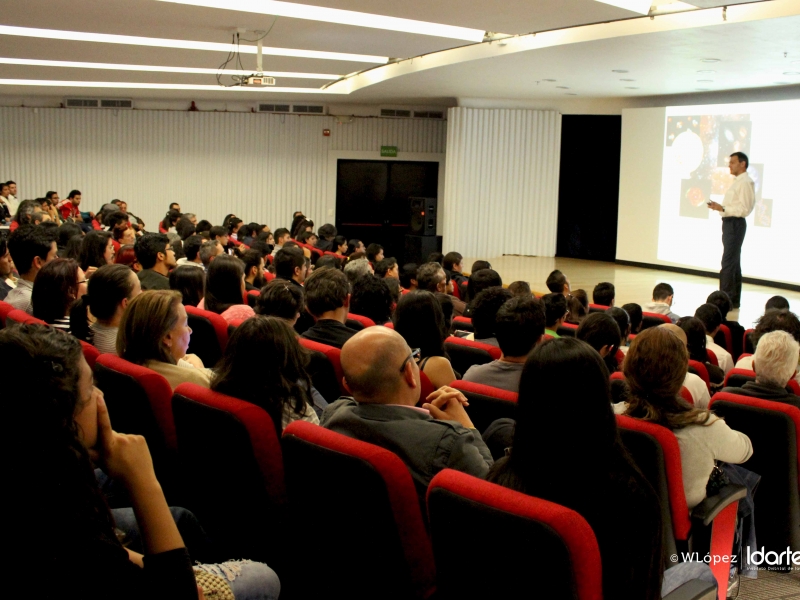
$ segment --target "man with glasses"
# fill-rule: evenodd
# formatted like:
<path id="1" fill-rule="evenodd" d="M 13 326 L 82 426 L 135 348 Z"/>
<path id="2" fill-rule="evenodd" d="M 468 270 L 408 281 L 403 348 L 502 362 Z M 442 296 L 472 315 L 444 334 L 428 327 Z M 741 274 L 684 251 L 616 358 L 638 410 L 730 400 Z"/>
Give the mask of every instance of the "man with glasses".
<path id="1" fill-rule="evenodd" d="M 420 396 L 420 371 L 415 359 L 420 350 L 412 350 L 398 333 L 385 327 L 369 327 L 359 332 L 344 344 L 341 354 L 345 385 L 353 397 L 343 397 L 326 408 L 319 422 L 322 426 L 353 438 L 380 446 L 394 452 L 407 464 L 422 501 L 430 481 L 442 468 L 452 468 L 484 479 L 493 462 L 490 452 L 465 410 L 466 399 L 458 390 L 445 386 L 431 394 L 421 408 L 416 406 Z"/>
<path id="2" fill-rule="evenodd" d="M 560 336 L 556 330 L 566 321 L 569 314 L 567 299 L 562 293 L 550 293 L 542 297 L 545 310 L 545 327 L 544 334 L 558 339 Z"/>
<path id="3" fill-rule="evenodd" d="M 143 290 L 170 290 L 168 274 L 177 264 L 174 251 L 166 234 L 152 233 L 140 237 L 135 243 L 135 253 L 138 261 L 144 269 L 137 274 Z"/>

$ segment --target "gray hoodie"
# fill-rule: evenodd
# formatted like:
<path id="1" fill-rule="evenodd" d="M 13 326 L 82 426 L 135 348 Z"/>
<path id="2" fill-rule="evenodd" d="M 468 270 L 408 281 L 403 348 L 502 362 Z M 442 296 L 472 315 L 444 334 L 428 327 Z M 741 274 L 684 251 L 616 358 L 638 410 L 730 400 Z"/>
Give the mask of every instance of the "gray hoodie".
<path id="1" fill-rule="evenodd" d="M 642 310 L 645 312 L 649 312 L 658 314 L 667 315 L 674 324 L 681 317 L 673 312 L 670 305 L 664 302 L 651 301 L 642 306 Z"/>

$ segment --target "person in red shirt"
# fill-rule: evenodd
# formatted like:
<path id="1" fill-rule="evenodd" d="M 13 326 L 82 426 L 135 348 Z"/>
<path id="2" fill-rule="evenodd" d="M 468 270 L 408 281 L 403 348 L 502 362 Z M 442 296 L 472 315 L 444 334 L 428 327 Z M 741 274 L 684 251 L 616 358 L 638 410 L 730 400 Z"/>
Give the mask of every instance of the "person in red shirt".
<path id="1" fill-rule="evenodd" d="M 67 200 L 60 203 L 58 207 L 62 217 L 65 220 L 71 220 L 80 223 L 83 221 L 78 207 L 81 201 L 81 192 L 78 190 L 72 190 L 69 195 Z"/>

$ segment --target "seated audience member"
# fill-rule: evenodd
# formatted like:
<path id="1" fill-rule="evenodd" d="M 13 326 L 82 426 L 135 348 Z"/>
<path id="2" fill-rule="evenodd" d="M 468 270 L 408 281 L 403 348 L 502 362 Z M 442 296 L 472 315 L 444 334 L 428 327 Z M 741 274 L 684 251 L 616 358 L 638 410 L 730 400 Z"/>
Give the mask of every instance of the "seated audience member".
<path id="1" fill-rule="evenodd" d="M 635 303 L 629 303 L 622 306 L 622 309 L 626 311 L 630 318 L 631 330 L 631 334 L 635 335 L 641 331 L 643 320 L 642 307 Z"/>
<path id="2" fill-rule="evenodd" d="M 335 225 L 327 223 L 329 224 L 323 224 L 318 230 L 318 240 L 316 244 L 316 247 L 324 251 L 334 251 L 334 241 L 337 235 L 337 231 Z"/>
<path id="3" fill-rule="evenodd" d="M 545 335 L 549 335 L 553 338 L 559 338 L 560 336 L 556 331 L 568 317 L 569 313 L 567 301 L 563 294 L 557 293 L 551 293 L 541 297 L 544 304 L 546 318 L 545 325 Z"/>
<path id="4" fill-rule="evenodd" d="M 9 292 L 15 288 L 17 284 L 17 279 L 13 274 L 14 264 L 8 249 L 6 236 L 0 232 L 0 301 L 4 301 Z"/>
<path id="5" fill-rule="evenodd" d="M 442 266 L 434 262 L 428 262 L 421 265 L 417 271 L 417 285 L 419 290 L 428 291 L 432 293 L 446 293 L 446 275 Z"/>
<path id="6" fill-rule="evenodd" d="M 244 271 L 241 259 L 232 256 L 222 255 L 215 259 L 211 264 L 206 275 L 204 299 L 198 304 L 198 308 L 219 314 L 229 323 L 236 320 L 243 320 L 254 316 L 255 312 L 246 302 L 244 296 L 245 292 Z"/>
<path id="7" fill-rule="evenodd" d="M 546 279 L 546 285 L 551 293 L 559 293 L 565 296 L 569 295 L 571 290 L 568 278 L 559 270 L 553 270 Z"/>
<path id="8" fill-rule="evenodd" d="M 498 311 L 512 296 L 509 291 L 501 287 L 493 287 L 485 290 L 478 294 L 473 303 L 472 318 L 472 322 L 474 329 L 474 339 L 475 341 L 494 346 L 499 346 L 498 341 L 495 336 L 495 332 L 496 316 Z"/>
<path id="9" fill-rule="evenodd" d="M 87 287 L 85 274 L 76 261 L 69 259 L 56 258 L 42 268 L 36 278 L 36 284 L 33 289 L 31 298 L 33 316 L 57 328 L 70 332 L 70 321 L 69 316 L 72 305 L 87 292 Z"/>
<path id="10" fill-rule="evenodd" d="M 518 408 L 512 453 L 496 462 L 490 471 L 488 481 L 571 508 L 585 518 L 594 531 L 600 551 L 602 566 L 603 597 L 621 600 L 657 600 L 686 581 L 698 577 L 714 582 L 709 567 L 701 563 L 684 563 L 664 572 L 661 510 L 655 493 L 622 446 L 609 402 L 609 383 L 606 371 L 597 353 L 578 340 L 565 338 L 545 342 L 533 350 L 524 366 L 520 383 Z M 575 413 L 563 427 L 563 407 L 556 402 L 540 402 L 544 398 L 556 398 L 563 394 L 563 381 L 572 381 Z M 571 473 L 574 464 L 588 465 L 586 477 L 574 478 Z M 626 518 L 621 520 L 616 515 L 619 506 L 625 506 Z M 597 490 L 597 496 L 587 497 L 586 489 Z"/>
<path id="11" fill-rule="evenodd" d="M 67 199 L 62 201 L 57 205 L 63 221 L 71 221 L 79 224 L 84 222 L 80 212 L 79 207 L 82 197 L 80 190 L 72 190 L 69 194 Z"/>
<path id="12" fill-rule="evenodd" d="M 473 262 L 471 269 L 470 274 L 475 273 L 480 270 L 487 269 L 492 269 L 491 265 L 488 261 L 482 260 L 477 260 Z"/>
<path id="13" fill-rule="evenodd" d="M 7 246 L 11 257 L 19 275 L 16 283 L 16 287 L 8 292 L 4 301 L 16 308 L 32 315 L 32 305 L 31 298 L 35 280 L 38 274 L 45 264 L 55 259 L 57 255 L 57 247 L 53 234 L 40 226 L 22 225 L 8 237 Z"/>
<path id="14" fill-rule="evenodd" d="M 129 268 L 138 275 L 142 268 L 136 257 L 135 249 L 134 245 L 123 245 L 117 252 L 115 258 L 115 264 L 121 264 Z"/>
<path id="15" fill-rule="evenodd" d="M 169 277 L 169 284 L 171 290 L 179 291 L 182 296 L 182 303 L 186 306 L 197 307 L 203 299 L 204 295 L 206 276 L 205 271 L 188 265 L 181 265 L 171 271 Z"/>
<path id="16" fill-rule="evenodd" d="M 117 353 L 120 357 L 133 363 L 147 367 L 165 377 L 173 389 L 185 382 L 195 383 L 206 388 L 210 387 L 210 371 L 205 368 L 198 356 L 186 354 L 192 330 L 188 325 L 188 318 L 179 292 L 170 290 L 145 291 L 129 302 L 123 315 L 117 339 Z"/>
<path id="17" fill-rule="evenodd" d="M 371 264 L 364 258 L 360 258 L 353 260 L 351 255 L 351 261 L 350 259 L 344 268 L 344 273 L 352 286 L 356 281 L 362 277 L 371 276 L 373 272 Z"/>
<path id="18" fill-rule="evenodd" d="M 129 245 L 135 244 L 136 236 L 135 230 L 131 227 L 126 226 L 125 228 L 120 227 L 112 230 L 112 239 L 116 242 L 115 246 L 115 253 L 118 249 L 116 246 Z"/>
<path id="19" fill-rule="evenodd" d="M 88 282 L 87 291 L 70 310 L 70 328 L 73 335 L 93 345 L 102 353 L 116 354 L 116 340 L 123 313 L 129 302 L 142 292 L 139 280 L 135 273 L 126 266 L 118 264 L 100 266 Z M 89 310 L 95 321 L 89 326 Z"/>
<path id="20" fill-rule="evenodd" d="M 784 310 L 790 310 L 790 305 L 787 299 L 782 296 L 777 295 L 770 298 L 767 302 L 765 306 L 765 312 L 773 309 Z"/>
<path id="21" fill-rule="evenodd" d="M 48 576 L 37 583 L 37 597 L 62 597 L 64 589 L 79 590 L 81 599 L 94 600 L 111 597 L 126 600 L 137 598 L 198 598 L 198 588 L 191 560 L 156 476 L 144 437 L 120 434 L 113 431 L 102 393 L 93 387 L 92 372 L 76 339 L 46 326 L 26 325 L 0 331 L 0 363 L 18 373 L 36 373 L 35 379 L 11 378 L 4 391 L 26 401 L 7 406 L 6 415 L 17 423 L 37 423 L 37 433 L 43 437 L 32 445 L 30 427 L 17 427 L 3 437 L 6 456 L 25 448 L 25 460 L 7 459 L 8 472 L 26 493 L 11 495 L 5 500 L 20 525 L 8 528 L 5 539 L 22 554 L 11 563 L 16 573 L 28 580 L 41 573 L 41 564 L 27 559 L 35 554 L 48 565 Z M 115 530 L 115 517 L 109 509 L 94 475 L 95 465 L 102 465 L 107 474 L 126 489 L 126 496 L 133 505 L 146 557 L 122 545 Z M 229 573 L 228 582 L 237 597 L 255 598 L 247 590 L 260 589 L 259 598 L 277 598 L 281 587 L 277 577 L 265 564 L 244 562 L 196 566 L 204 571 Z M 60 544 L 40 544 L 50 536 L 56 536 Z"/>
<path id="22" fill-rule="evenodd" d="M 196 225 L 187 219 L 186 220 L 186 215 L 182 215 L 181 219 L 178 223 L 176 227 L 176 231 L 180 238 L 180 239 L 185 241 L 188 238 L 196 234 Z"/>
<path id="23" fill-rule="evenodd" d="M 700 408 L 708 408 L 710 397 L 709 386 L 707 386 L 704 380 L 694 373 L 687 371 L 683 385 L 691 394 L 695 407 Z M 683 317 L 677 324 L 671 324 L 664 323 L 658 326 L 672 332 L 684 345 L 689 353 L 690 358 L 692 358 L 691 351 L 688 346 L 688 337 L 686 332 L 680 325 L 681 321 L 687 317 Z M 704 342 L 704 331 L 701 323 L 697 323 L 700 327 L 700 331 Z"/>
<path id="24" fill-rule="evenodd" d="M 463 256 L 457 252 L 449 252 L 443 257 L 442 265 L 446 271 L 448 271 L 455 285 L 459 286 L 467 283 L 468 279 L 463 274 Z"/>
<path id="25" fill-rule="evenodd" d="M 532 292 L 529 283 L 524 281 L 516 281 L 508 285 L 508 290 L 514 297 L 521 296 L 525 297 L 532 296 Z"/>
<path id="26" fill-rule="evenodd" d="M 623 309 L 616 307 L 612 307 L 606 310 L 606 314 L 612 317 L 616 322 L 620 330 L 621 336 L 620 344 L 619 348 L 623 353 L 627 353 L 628 347 L 628 337 L 631 332 L 631 327 L 630 318 L 627 312 Z"/>
<path id="27" fill-rule="evenodd" d="M 443 314 L 445 327 L 447 331 L 451 331 L 454 315 L 454 304 L 455 298 L 446 294 L 438 293 L 438 292 L 434 294 L 441 307 Z"/>
<path id="28" fill-rule="evenodd" d="M 336 235 L 333 241 L 332 247 L 332 251 L 338 256 L 342 257 L 346 256 L 348 245 L 346 237 L 341 235 Z"/>
<path id="29" fill-rule="evenodd" d="M 65 250 L 68 242 L 74 237 L 77 236 L 83 237 L 84 233 L 79 225 L 70 221 L 66 221 L 58 227 L 56 240 L 59 251 Z"/>
<path id="30" fill-rule="evenodd" d="M 427 256 L 426 262 L 440 264 L 438 265 L 443 266 L 443 262 L 444 256 L 441 252 L 432 252 Z"/>
<path id="31" fill-rule="evenodd" d="M 796 341 L 800 342 L 800 321 L 796 315 L 787 309 L 771 309 L 758 319 L 755 330 L 750 336 L 753 344 L 756 349 L 761 337 L 767 333 L 780 330 L 788 332 Z M 736 364 L 736 368 L 753 370 L 753 356 L 741 357 Z M 800 373 L 794 377 L 800 383 Z"/>
<path id="32" fill-rule="evenodd" d="M 445 276 L 445 287 L 446 291 L 445 293 L 449 298 L 449 302 L 453 308 L 453 316 L 463 316 L 467 306 L 466 303 L 454 295 L 454 289 L 455 287 L 454 280 L 452 280 L 448 271 L 444 270 Z"/>
<path id="33" fill-rule="evenodd" d="M 264 276 L 265 260 L 262 254 L 259 250 L 249 249 L 242 254 L 242 260 L 244 263 L 245 285 L 246 291 L 259 291 L 266 284 Z"/>
<path id="34" fill-rule="evenodd" d="M 268 283 L 261 291 L 255 307 L 255 314 L 263 316 L 272 316 L 284 319 L 291 325 L 295 325 L 301 314 L 305 312 L 305 300 L 303 290 L 300 286 L 293 286 L 284 281 L 276 279 Z"/>
<path id="35" fill-rule="evenodd" d="M 362 241 L 357 239 L 350 239 L 348 242 L 348 246 L 346 254 L 348 257 L 355 253 L 363 253 L 365 256 L 366 249 Z"/>
<path id="36" fill-rule="evenodd" d="M 615 285 L 609 282 L 601 282 L 596 285 L 593 291 L 593 303 L 599 305 L 609 307 L 614 306 L 615 296 Z"/>
<path id="37" fill-rule="evenodd" d="M 227 228 L 222 226 L 213 226 L 209 231 L 210 240 L 215 240 L 222 246 L 224 254 L 228 252 L 230 241 L 229 234 Z"/>
<path id="38" fill-rule="evenodd" d="M 544 333 L 545 319 L 544 304 L 531 296 L 517 296 L 507 301 L 497 312 L 495 323 L 496 338 L 502 353 L 501 358 L 486 364 L 471 366 L 462 377 L 464 381 L 479 383 L 518 393 L 520 379 L 528 354 L 541 339 Z"/>
<path id="39" fill-rule="evenodd" d="M 694 316 L 702 322 L 706 331 L 706 348 L 711 350 L 717 357 L 719 367 L 720 367 L 726 375 L 734 366 L 733 360 L 731 354 L 724 348 L 716 344 L 713 338 L 719 330 L 722 320 L 722 316 L 716 305 L 712 304 L 702 304 L 695 312 Z"/>
<path id="40" fill-rule="evenodd" d="M 399 266 L 396 259 L 391 257 L 382 260 L 375 264 L 374 268 L 374 272 L 377 277 L 384 278 L 390 278 L 399 279 Z"/>
<path id="41" fill-rule="evenodd" d="M 297 237 L 297 242 L 303 244 L 307 244 L 315 247 L 318 240 L 318 238 L 316 234 L 310 231 L 305 231 L 300 233 Z"/>
<path id="42" fill-rule="evenodd" d="M 784 331 L 775 331 L 764 334 L 760 339 L 753 360 L 753 368 L 756 373 L 756 382 L 748 381 L 741 387 L 726 387 L 722 391 L 774 401 L 785 402 L 800 408 L 800 398 L 786 389 L 787 382 L 794 378 L 797 372 L 800 359 L 800 344 L 788 333 Z"/>
<path id="43" fill-rule="evenodd" d="M 642 307 L 643 311 L 658 314 L 667 315 L 674 324 L 680 317 L 671 310 L 674 296 L 674 291 L 671 285 L 664 283 L 660 283 L 655 286 L 652 295 L 652 301 L 646 304 Z"/>
<path id="44" fill-rule="evenodd" d="M 615 412 L 658 424 L 672 430 L 680 446 L 684 490 L 690 511 L 706 497 L 706 486 L 716 461 L 738 464 L 748 461 L 753 451 L 752 444 L 747 436 L 730 428 L 723 419 L 719 419 L 710 411 L 691 406 L 679 396 L 687 372 L 688 354 L 682 341 L 672 332 L 660 327 L 653 327 L 645 330 L 634 339 L 623 366 L 630 393 L 629 401 L 614 405 Z"/>
<path id="45" fill-rule="evenodd" d="M 419 350 L 419 355 L 414 357 L 420 368 L 436 388 L 449 384 L 457 378 L 444 349 L 444 341 L 448 336 L 449 332 L 440 303 L 432 293 L 424 291 L 417 291 L 402 296 L 396 307 L 393 321 L 395 330 L 402 336 L 410 347 Z"/>
<path id="46" fill-rule="evenodd" d="M 356 331 L 345 325 L 350 306 L 350 285 L 346 277 L 342 272 L 332 269 L 322 269 L 312 273 L 305 285 L 305 297 L 307 310 L 317 321 L 302 334 L 304 338 L 339 348 L 343 346 L 346 341 L 355 335 Z"/>
<path id="47" fill-rule="evenodd" d="M 143 290 L 169 290 L 169 284 L 168 275 L 170 270 L 176 266 L 175 253 L 169 242 L 169 237 L 165 234 L 150 233 L 142 236 L 137 240 L 135 247 L 136 257 L 142 268 L 138 275 Z"/>
<path id="48" fill-rule="evenodd" d="M 393 300 L 394 304 L 396 305 L 400 298 L 401 294 L 401 287 L 399 279 L 391 278 L 384 278 L 384 282 L 386 283 L 390 290 Z"/>
<path id="49" fill-rule="evenodd" d="M 73 236 L 68 242 L 63 252 L 60 252 L 58 257 L 63 258 L 68 258 L 73 260 L 80 261 L 80 259 L 83 241 L 83 236 Z"/>
<path id="50" fill-rule="evenodd" d="M 329 268 L 333 268 L 337 270 L 342 270 L 341 261 L 338 257 L 329 255 L 325 255 L 317 259 L 315 266 L 314 264 L 314 269 Z"/>
<path id="51" fill-rule="evenodd" d="M 489 451 L 463 407 L 465 399 L 461 393 L 448 387 L 441 388 L 429 396 L 421 411 L 413 409 L 419 400 L 420 370 L 414 359 L 414 352 L 398 333 L 384 327 L 371 327 L 357 333 L 342 349 L 341 361 L 346 386 L 353 398 L 341 398 L 326 408 L 321 419 L 321 425 L 341 434 L 389 449 L 398 455 L 407 464 L 422 503 L 431 478 L 442 468 L 452 468 L 484 479 L 493 462 Z M 433 297 L 429 292 L 416 292 L 405 297 L 419 294 Z"/>
<path id="52" fill-rule="evenodd" d="M 297 286 L 302 286 L 308 275 L 308 270 L 304 256 L 298 247 L 282 248 L 275 256 L 273 263 L 277 279 L 288 281 Z"/>
<path id="53" fill-rule="evenodd" d="M 272 253 L 274 257 L 283 247 L 283 245 L 291 239 L 291 235 L 289 230 L 285 228 L 280 228 L 275 231 L 273 236 L 275 244 Z"/>
<path id="54" fill-rule="evenodd" d="M 308 358 L 306 351 L 301 347 L 292 328 L 285 320 L 274 317 L 259 317 L 245 320 L 231 336 L 211 382 L 212 390 L 249 402 L 264 409 L 271 416 L 278 437 L 288 424 L 301 419 L 318 425 L 319 419 L 312 407 L 311 381 L 306 369 Z M 281 358 L 279 360 L 264 360 L 264 356 Z"/>
<path id="55" fill-rule="evenodd" d="M 19 226 L 25 224 L 37 225 L 45 221 L 51 220 L 49 214 L 42 212 L 42 206 L 37 201 L 31 200 L 23 200 L 19 205 L 10 226 L 10 231 L 14 231 Z"/>
<path id="56" fill-rule="evenodd" d="M 199 221 L 196 225 L 196 229 L 195 234 L 200 236 L 207 240 L 210 238 L 210 230 L 212 225 L 209 221 L 204 219 Z"/>
<path id="57" fill-rule="evenodd" d="M 111 234 L 106 231 L 90 231 L 83 239 L 81 250 L 80 261 L 81 268 L 90 276 L 98 267 L 114 263 L 115 251 Z"/>
<path id="58" fill-rule="evenodd" d="M 687 349 L 690 359 L 699 362 L 705 366 L 708 373 L 711 386 L 711 391 L 716 392 L 720 389 L 725 378 L 725 373 L 720 367 L 709 362 L 707 351 L 707 337 L 705 327 L 700 319 L 693 317 L 682 317 L 677 323 L 684 333 L 686 338 Z"/>
<path id="59" fill-rule="evenodd" d="M 412 291 L 416 290 L 418 285 L 417 278 L 418 265 L 415 263 L 408 263 L 403 266 L 399 278 L 400 283 L 403 290 Z"/>
<path id="60" fill-rule="evenodd" d="M 176 233 L 176 226 L 181 217 L 180 210 L 170 209 L 162 220 L 159 225 L 159 233 L 167 234 L 168 233 Z"/>
<path id="61" fill-rule="evenodd" d="M 224 249 L 218 241 L 214 240 L 203 241 L 198 254 L 204 270 L 207 270 L 213 260 L 224 253 Z"/>
<path id="62" fill-rule="evenodd" d="M 731 321 L 727 319 L 727 315 L 732 311 L 732 303 L 727 293 L 720 290 L 718 290 L 711 293 L 707 298 L 706 302 L 717 306 L 722 316 L 722 321 L 721 325 L 727 326 L 731 333 L 731 339 L 732 345 L 731 352 L 732 356 L 738 357 L 742 352 L 742 344 L 745 329 L 736 321 Z M 724 334 L 721 330 L 717 332 L 714 340 L 719 346 L 726 347 L 726 339 Z"/>
<path id="63" fill-rule="evenodd" d="M 313 232 L 315 225 L 313 221 L 305 218 L 300 221 L 292 231 L 292 238 L 297 240 L 301 233 L 306 231 Z"/>
<path id="64" fill-rule="evenodd" d="M 585 290 L 581 289 L 577 289 L 569 296 L 567 296 L 567 306 L 569 313 L 566 322 L 575 325 L 579 325 L 588 314 L 588 307 L 589 303 L 588 296 Z"/>
<path id="65" fill-rule="evenodd" d="M 584 319 L 576 332 L 576 338 L 585 342 L 599 353 L 610 373 L 617 371 L 620 367 L 616 358 L 616 352 L 621 344 L 621 332 L 615 319 L 607 313 L 591 313 Z"/>
<path id="66" fill-rule="evenodd" d="M 352 286 L 352 291 L 350 307 L 350 312 L 372 319 L 378 325 L 382 325 L 391 320 L 394 303 L 389 287 L 385 280 L 377 277 L 360 277 Z"/>
<path id="67" fill-rule="evenodd" d="M 502 279 L 498 273 L 491 269 L 481 269 L 470 274 L 466 290 L 466 298 L 463 300 L 468 304 L 463 316 L 472 318 L 472 306 L 476 297 L 484 290 L 494 287 L 502 287 Z"/>
<path id="68" fill-rule="evenodd" d="M 203 244 L 203 239 L 197 235 L 192 235 L 183 240 L 183 248 L 185 256 L 176 261 L 177 266 L 182 266 L 186 265 L 202 269 L 204 267 L 203 262 L 200 256 L 200 250 Z"/>
<path id="69" fill-rule="evenodd" d="M 236 217 L 233 217 L 228 221 L 227 226 L 229 238 L 232 240 L 238 241 L 238 234 L 241 227 L 243 223 L 243 220 Z"/>

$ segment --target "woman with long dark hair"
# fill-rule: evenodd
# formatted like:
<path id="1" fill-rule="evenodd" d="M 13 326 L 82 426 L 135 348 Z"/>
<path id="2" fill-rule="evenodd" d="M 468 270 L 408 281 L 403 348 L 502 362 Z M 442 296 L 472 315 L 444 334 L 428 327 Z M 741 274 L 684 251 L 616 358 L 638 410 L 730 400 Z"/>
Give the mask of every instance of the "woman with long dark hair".
<path id="1" fill-rule="evenodd" d="M 718 391 L 723 387 L 725 376 L 724 372 L 720 367 L 709 362 L 706 346 L 706 332 L 704 324 L 700 319 L 693 317 L 682 317 L 675 323 L 685 332 L 687 339 L 687 349 L 691 360 L 698 361 L 706 367 L 711 385 L 711 393 Z"/>
<path id="2" fill-rule="evenodd" d="M 663 556 L 663 528 L 659 503 L 654 491 L 634 464 L 620 442 L 610 400 L 608 373 L 599 354 L 584 342 L 571 338 L 561 338 L 547 341 L 535 347 L 528 358 L 521 377 L 513 444 L 509 455 L 497 461 L 489 472 L 488 481 L 571 508 L 584 517 L 594 531 L 600 551 L 602 565 L 603 597 L 618 600 L 656 600 L 698 573 L 686 573 L 684 566 L 670 573 L 669 581 L 662 590 Z M 570 387 L 568 416 L 564 411 L 564 405 L 550 400 L 562 396 L 565 381 Z M 707 565 L 699 568 L 710 576 Z"/>
<path id="3" fill-rule="evenodd" d="M 31 298 L 33 309 L 33 316 L 57 328 L 70 332 L 70 320 L 69 316 L 72 305 L 87 292 L 87 281 L 83 271 L 73 259 L 56 258 L 44 266 L 37 275 Z"/>
<path id="4" fill-rule="evenodd" d="M 12 372 L 36 374 L 32 377 L 10 378 L 3 392 L 18 400 L 5 406 L 7 418 L 26 427 L 12 427 L 2 438 L 6 472 L 19 486 L 19 493 L 6 496 L 6 504 L 15 516 L 6 529 L 5 541 L 14 548 L 10 564 L 17 576 L 36 582 L 36 597 L 50 598 L 72 596 L 90 600 L 113 597 L 118 599 L 197 600 L 198 589 L 190 558 L 154 472 L 152 460 L 144 437 L 113 432 L 102 393 L 93 386 L 93 376 L 76 338 L 46 326 L 24 325 L 0 331 L 0 363 Z M 124 548 L 114 530 L 114 520 L 95 478 L 94 467 L 100 467 L 124 488 L 132 504 L 143 540 L 145 556 Z M 278 598 L 280 585 L 274 572 L 264 564 L 245 562 L 218 565 L 200 565 L 196 568 L 213 573 L 227 566 L 230 586 L 237 598 Z M 259 594 L 242 594 L 239 587 L 246 581 L 251 589 L 258 588 Z M 25 447 L 25 461 L 16 456 Z M 42 577 L 42 565 L 47 565 L 47 576 Z"/>
<path id="5" fill-rule="evenodd" d="M 415 291 L 402 296 L 396 307 L 393 320 L 395 330 L 405 339 L 410 348 L 421 350 L 417 359 L 421 371 L 425 373 L 437 389 L 444 385 L 448 385 L 457 378 L 444 349 L 444 340 L 448 335 L 443 312 L 440 304 L 433 293 L 425 291 Z"/>
<path id="6" fill-rule="evenodd" d="M 90 276 L 99 267 L 109 264 L 113 264 L 115 256 L 115 248 L 112 239 L 112 234 L 106 231 L 90 231 L 84 238 L 81 248 L 80 263 L 83 270 Z"/>
<path id="7" fill-rule="evenodd" d="M 296 333 L 284 319 L 273 317 L 255 317 L 244 321 L 231 336 L 222 358 L 218 364 L 211 385 L 211 389 L 252 403 L 264 409 L 271 417 L 279 435 L 288 424 L 295 420 L 303 420 L 318 424 L 319 420 L 312 407 L 311 380 L 306 370 L 308 363 L 308 354 L 298 342 Z M 270 356 L 269 360 L 264 361 L 264 356 Z"/>
<path id="8" fill-rule="evenodd" d="M 347 243 L 347 249 L 344 255 L 349 257 L 353 254 L 359 252 L 365 254 L 366 249 L 362 241 L 354 238 L 355 239 L 350 239 Z"/>
<path id="9" fill-rule="evenodd" d="M 206 275 L 204 270 L 191 265 L 181 265 L 170 271 L 169 280 L 170 289 L 181 292 L 184 306 L 190 306 L 197 307 L 203 298 L 204 292 Z"/>
<path id="10" fill-rule="evenodd" d="M 235 257 L 227 255 L 219 255 L 209 264 L 206 280 L 204 299 L 197 307 L 220 314 L 226 321 L 241 320 L 254 316 L 255 312 L 245 301 L 244 295 L 245 291 L 244 268 L 241 260 Z"/>
<path id="11" fill-rule="evenodd" d="M 345 236 L 341 235 L 336 235 L 333 241 L 333 246 L 332 251 L 338 256 L 343 257 L 347 255 L 347 251 L 349 246 L 348 242 Z"/>
<path id="12" fill-rule="evenodd" d="M 168 211 L 165 217 L 159 225 L 159 232 L 164 233 L 176 232 L 176 225 L 180 219 L 181 215 L 180 211 L 173 209 Z"/>

